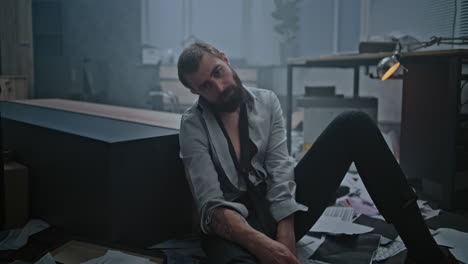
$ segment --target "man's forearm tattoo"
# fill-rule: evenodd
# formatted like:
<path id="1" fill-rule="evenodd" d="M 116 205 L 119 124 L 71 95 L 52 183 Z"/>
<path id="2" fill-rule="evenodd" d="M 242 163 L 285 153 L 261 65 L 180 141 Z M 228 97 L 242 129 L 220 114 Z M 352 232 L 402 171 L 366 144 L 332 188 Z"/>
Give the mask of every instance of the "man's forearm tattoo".
<path id="1" fill-rule="evenodd" d="M 234 211 L 231 211 L 237 216 L 233 219 L 229 219 L 229 217 L 226 213 L 226 210 L 221 209 L 217 209 L 214 213 L 211 220 L 211 227 L 215 233 L 226 239 L 231 240 L 232 240 L 233 227 L 233 223 L 230 221 L 236 221 L 237 219 L 241 221 L 241 223 L 247 224 L 247 222 L 241 215 Z"/>

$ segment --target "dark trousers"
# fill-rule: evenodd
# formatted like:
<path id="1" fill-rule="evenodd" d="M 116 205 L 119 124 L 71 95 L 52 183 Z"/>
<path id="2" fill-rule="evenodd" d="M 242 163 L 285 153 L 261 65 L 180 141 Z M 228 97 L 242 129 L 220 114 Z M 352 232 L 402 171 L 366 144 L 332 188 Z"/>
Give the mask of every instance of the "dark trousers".
<path id="1" fill-rule="evenodd" d="M 330 203 L 336 190 L 343 179 L 353 161 L 369 193 L 380 212 L 389 223 L 400 216 L 401 209 L 410 202 L 416 200 L 416 195 L 408 184 L 402 171 L 373 120 L 362 112 L 352 111 L 341 114 L 331 122 L 314 143 L 312 147 L 297 165 L 295 169 L 295 180 L 297 185 L 296 194 L 296 201 L 309 207 L 308 212 L 295 212 L 295 235 L 297 240 L 303 237 L 310 229 Z M 208 257 L 210 263 L 257 263 L 256 258 L 239 245 L 215 236 L 203 236 L 202 245 Z"/>

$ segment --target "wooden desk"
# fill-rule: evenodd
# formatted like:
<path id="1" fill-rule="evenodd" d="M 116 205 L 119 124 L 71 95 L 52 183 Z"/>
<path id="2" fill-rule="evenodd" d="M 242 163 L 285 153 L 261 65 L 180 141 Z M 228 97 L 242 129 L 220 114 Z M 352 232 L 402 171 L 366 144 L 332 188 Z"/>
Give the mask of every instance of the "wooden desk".
<path id="1" fill-rule="evenodd" d="M 179 130 L 180 124 L 181 114 L 133 108 L 119 106 L 109 105 L 62 99 L 31 99 L 29 100 L 17 100 L 13 102 L 24 104 L 60 110 L 79 113 L 96 116 L 132 122 L 144 124 L 166 128 Z"/>
<path id="2" fill-rule="evenodd" d="M 291 127 L 293 99 L 293 94 L 292 90 L 293 84 L 293 72 L 294 68 L 349 68 L 354 70 L 353 93 L 353 97 L 359 97 L 359 70 L 361 66 L 371 66 L 376 65 L 383 58 L 387 56 L 391 56 L 391 53 L 374 53 L 370 54 L 353 54 L 333 56 L 327 56 L 315 58 L 289 58 L 287 68 L 287 103 L 286 116 L 287 142 L 290 152 L 291 150 Z"/>
<path id="3" fill-rule="evenodd" d="M 461 157 L 455 153 L 460 150 L 460 135 L 460 115 L 459 111 L 461 90 L 459 80 L 466 79 L 461 72 L 461 66 L 468 62 L 468 50 L 460 49 L 456 50 L 446 50 L 402 53 L 400 63 L 410 70 L 403 74 L 403 88 L 400 149 L 401 153 L 400 162 L 403 169 L 408 178 L 421 186 L 423 195 L 439 203 L 442 208 L 448 209 L 464 205 L 458 201 L 466 201 L 467 195 L 468 178 L 467 171 L 457 171 L 456 159 Z M 288 60 L 287 77 L 287 124 L 288 146 L 290 146 L 291 138 L 292 95 L 293 69 L 298 67 L 319 68 L 354 68 L 354 80 L 353 97 L 359 97 L 359 70 L 361 66 L 375 66 L 382 58 L 393 55 L 389 53 L 375 53 L 373 54 L 356 54 L 310 58 L 292 58 Z"/>

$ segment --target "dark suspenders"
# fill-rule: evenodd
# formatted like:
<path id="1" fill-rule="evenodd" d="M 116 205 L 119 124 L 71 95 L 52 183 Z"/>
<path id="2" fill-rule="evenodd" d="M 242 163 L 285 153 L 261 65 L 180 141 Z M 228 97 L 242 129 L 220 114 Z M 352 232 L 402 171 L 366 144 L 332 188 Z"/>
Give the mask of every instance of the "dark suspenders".
<path id="1" fill-rule="evenodd" d="M 245 103 L 241 105 L 239 123 L 240 156 L 240 163 L 238 160 L 234 148 L 227 132 L 222 122 L 216 114 L 217 121 L 225 136 L 228 143 L 230 153 L 232 158 L 239 173 L 247 185 L 247 191 L 242 200 L 248 199 L 247 202 L 250 206 L 248 221 L 252 227 L 274 239 L 276 235 L 276 222 L 273 218 L 269 209 L 269 203 L 266 199 L 266 183 L 263 182 L 256 186 L 249 180 L 249 172 L 255 173 L 251 164 L 251 152 L 250 147 L 252 143 L 250 142 L 247 109 Z"/>

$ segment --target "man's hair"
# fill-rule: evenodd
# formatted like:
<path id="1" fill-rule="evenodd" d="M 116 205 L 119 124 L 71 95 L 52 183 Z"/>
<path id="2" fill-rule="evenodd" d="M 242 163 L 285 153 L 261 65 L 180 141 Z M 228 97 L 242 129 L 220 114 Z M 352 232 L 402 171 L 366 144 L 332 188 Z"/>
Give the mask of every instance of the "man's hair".
<path id="1" fill-rule="evenodd" d="M 185 74 L 193 73 L 197 71 L 199 67 L 199 64 L 204 54 L 208 53 L 218 58 L 222 59 L 221 52 L 209 43 L 201 42 L 195 42 L 183 50 L 183 51 L 179 57 L 177 66 L 178 70 L 178 77 L 181 83 L 187 88 L 191 88 L 184 78 Z"/>

